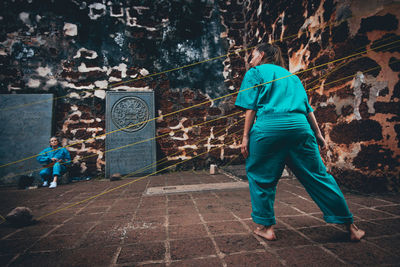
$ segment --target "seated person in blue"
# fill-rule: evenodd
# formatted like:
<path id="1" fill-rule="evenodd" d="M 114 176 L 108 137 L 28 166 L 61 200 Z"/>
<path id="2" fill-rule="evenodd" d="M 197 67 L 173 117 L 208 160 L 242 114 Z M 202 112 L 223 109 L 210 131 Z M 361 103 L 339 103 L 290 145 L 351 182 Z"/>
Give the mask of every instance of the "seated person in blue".
<path id="1" fill-rule="evenodd" d="M 66 172 L 66 165 L 69 165 L 71 161 L 70 154 L 66 148 L 60 148 L 58 139 L 54 136 L 50 138 L 50 146 L 42 151 L 37 157 L 38 162 L 45 165 L 45 169 L 40 171 L 40 175 L 44 182 L 43 187 L 48 186 L 49 178 L 52 178 L 49 188 L 55 188 L 57 185 L 57 178 L 61 175 Z"/>

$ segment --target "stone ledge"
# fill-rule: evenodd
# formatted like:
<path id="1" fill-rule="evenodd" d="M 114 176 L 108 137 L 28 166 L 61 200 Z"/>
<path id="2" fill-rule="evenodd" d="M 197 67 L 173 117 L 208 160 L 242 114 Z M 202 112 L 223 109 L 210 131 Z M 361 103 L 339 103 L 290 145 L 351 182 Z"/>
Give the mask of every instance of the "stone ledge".
<path id="1" fill-rule="evenodd" d="M 248 187 L 248 183 L 244 182 L 228 182 L 226 183 L 214 183 L 202 184 L 184 185 L 170 186 L 152 187 L 147 189 L 144 193 L 144 195 L 156 195 L 169 194 L 184 193 L 200 191 L 226 190 L 229 189 L 240 189 Z"/>

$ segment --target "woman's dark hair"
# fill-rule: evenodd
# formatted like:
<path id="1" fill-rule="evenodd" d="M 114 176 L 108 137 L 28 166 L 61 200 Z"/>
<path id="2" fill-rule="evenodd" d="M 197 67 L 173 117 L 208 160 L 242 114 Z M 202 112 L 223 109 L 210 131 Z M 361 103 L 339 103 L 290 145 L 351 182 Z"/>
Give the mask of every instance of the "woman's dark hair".
<path id="1" fill-rule="evenodd" d="M 261 44 L 256 47 L 257 51 L 262 52 L 264 52 L 264 57 L 262 61 L 264 63 L 272 63 L 283 67 L 286 68 L 286 64 L 283 58 L 281 49 L 276 45 L 274 44 L 262 43 L 264 44 Z"/>

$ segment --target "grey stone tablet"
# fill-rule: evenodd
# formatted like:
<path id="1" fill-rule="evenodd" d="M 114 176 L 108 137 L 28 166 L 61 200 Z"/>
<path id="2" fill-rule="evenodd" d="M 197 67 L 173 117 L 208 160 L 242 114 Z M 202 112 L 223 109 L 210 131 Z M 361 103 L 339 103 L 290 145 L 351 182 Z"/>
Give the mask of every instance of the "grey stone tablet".
<path id="1" fill-rule="evenodd" d="M 106 140 L 106 177 L 109 178 L 114 174 L 119 173 L 122 175 L 139 176 L 155 172 L 156 168 L 156 155 L 155 128 L 155 120 L 149 121 L 147 120 L 154 118 L 154 92 L 148 91 L 137 91 L 133 92 L 108 92 L 106 96 L 106 129 L 107 133 Z"/>
<path id="2" fill-rule="evenodd" d="M 8 185 L 17 184 L 20 174 L 28 175 L 32 172 L 36 179 L 39 179 L 39 170 L 41 166 L 36 160 L 36 155 L 49 145 L 49 140 L 52 134 L 53 112 L 53 94 L 2 94 L 0 97 L 0 167 L 0 185 Z M 23 160 L 17 163 L 13 163 L 20 160 Z"/>

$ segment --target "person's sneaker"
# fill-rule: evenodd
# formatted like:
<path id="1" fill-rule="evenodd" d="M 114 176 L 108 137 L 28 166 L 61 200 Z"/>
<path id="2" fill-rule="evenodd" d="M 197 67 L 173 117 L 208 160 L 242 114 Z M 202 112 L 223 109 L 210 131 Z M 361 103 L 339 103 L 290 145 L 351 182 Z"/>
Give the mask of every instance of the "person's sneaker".
<path id="1" fill-rule="evenodd" d="M 57 182 L 51 182 L 49 188 L 56 188 L 57 186 Z"/>
<path id="2" fill-rule="evenodd" d="M 44 181 L 42 185 L 44 187 L 48 186 L 49 184 L 49 182 L 45 181 Z"/>

